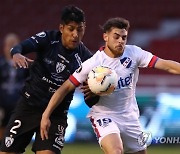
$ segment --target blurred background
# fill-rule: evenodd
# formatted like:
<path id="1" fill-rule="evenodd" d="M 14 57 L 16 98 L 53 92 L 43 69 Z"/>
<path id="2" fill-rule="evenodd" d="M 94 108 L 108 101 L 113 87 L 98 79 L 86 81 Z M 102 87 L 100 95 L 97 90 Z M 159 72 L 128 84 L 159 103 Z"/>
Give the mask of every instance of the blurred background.
<path id="1" fill-rule="evenodd" d="M 90 50 L 95 53 L 100 46 L 103 45 L 102 32 L 99 26 L 103 24 L 109 17 L 123 17 L 129 20 L 131 25 L 128 38 L 128 44 L 136 45 L 141 47 L 164 59 L 171 59 L 180 62 L 180 1 L 178 0 L 127 0 L 99 0 L 95 1 L 75 0 L 8 0 L 4 1 L 0 1 L 0 26 L 1 30 L 0 35 L 0 55 L 3 55 L 4 38 L 9 33 L 14 33 L 18 35 L 21 41 L 37 33 L 46 30 L 58 29 L 60 18 L 60 10 L 66 5 L 74 4 L 84 10 L 86 18 L 86 32 L 83 41 Z M 141 69 L 137 89 L 137 99 L 141 115 L 140 119 L 144 131 L 151 133 L 152 139 L 159 137 L 175 137 L 179 138 L 179 142 L 175 144 L 180 144 L 180 76 L 169 74 L 161 71 L 150 69 Z M 86 118 L 89 108 L 84 103 L 83 96 L 81 92 L 77 89 L 72 103 L 70 107 L 68 123 L 69 125 L 66 135 L 66 144 L 71 145 L 76 145 L 76 149 L 78 149 L 77 142 L 80 147 L 83 141 L 83 148 L 84 144 L 95 143 L 95 148 L 99 148 L 94 134 L 89 121 Z M 163 146 L 164 145 L 160 140 L 157 142 L 151 142 L 151 147 L 155 146 L 154 154 L 159 153 L 158 150 L 157 145 Z M 73 150 L 72 154 L 76 154 L 75 150 Z M 71 154 L 65 151 L 64 151 L 64 154 Z M 0 115 L 4 115 L 1 111 Z M 95 152 L 91 152 L 92 154 L 96 154 Z M 96 153 L 101 153 L 100 150 Z M 167 145 L 172 145 L 171 143 Z"/>

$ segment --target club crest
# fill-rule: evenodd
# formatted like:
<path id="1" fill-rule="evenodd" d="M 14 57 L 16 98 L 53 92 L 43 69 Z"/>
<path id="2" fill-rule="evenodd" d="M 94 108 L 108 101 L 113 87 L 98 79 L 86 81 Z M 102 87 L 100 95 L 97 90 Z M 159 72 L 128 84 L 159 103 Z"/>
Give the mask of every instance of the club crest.
<path id="1" fill-rule="evenodd" d="M 65 68 L 67 66 L 59 62 L 57 62 L 56 67 L 56 72 L 59 73 L 63 71 Z"/>
<path id="2" fill-rule="evenodd" d="M 132 60 L 128 57 L 124 57 L 124 58 L 120 60 L 121 63 L 124 67 L 129 68 L 130 68 L 131 64 L 132 64 Z"/>
<path id="3" fill-rule="evenodd" d="M 10 147 L 13 143 L 14 142 L 14 138 L 10 137 L 6 137 L 5 139 L 5 143 L 6 147 Z"/>

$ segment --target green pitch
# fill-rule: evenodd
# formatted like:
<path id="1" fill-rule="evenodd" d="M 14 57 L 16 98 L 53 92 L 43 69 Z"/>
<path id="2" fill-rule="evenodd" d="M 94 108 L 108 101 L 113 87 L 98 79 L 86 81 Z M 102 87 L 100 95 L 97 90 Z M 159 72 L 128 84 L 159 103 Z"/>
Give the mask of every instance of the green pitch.
<path id="1" fill-rule="evenodd" d="M 103 154 L 103 153 L 98 144 L 79 143 L 74 143 L 72 144 L 65 144 L 65 146 L 62 152 L 62 154 Z M 148 147 L 148 154 L 180 154 L 180 147 L 179 145 L 175 146 L 170 146 L 163 144 L 165 145 L 159 146 L 152 146 Z M 26 151 L 25 154 L 33 154 L 33 153 L 30 149 L 32 148 L 29 146 Z"/>

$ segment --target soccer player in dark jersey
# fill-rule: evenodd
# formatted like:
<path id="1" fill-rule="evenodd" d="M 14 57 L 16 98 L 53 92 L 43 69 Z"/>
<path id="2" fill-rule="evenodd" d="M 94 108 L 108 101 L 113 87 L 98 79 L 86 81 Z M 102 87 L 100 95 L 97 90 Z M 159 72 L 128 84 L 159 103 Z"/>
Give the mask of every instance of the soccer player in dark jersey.
<path id="1" fill-rule="evenodd" d="M 52 114 L 51 118 L 52 124 L 49 130 L 49 140 L 42 140 L 40 136 L 40 121 L 43 113 L 52 95 L 69 77 L 81 64 L 84 61 L 93 55 L 81 41 L 85 31 L 85 21 L 84 12 L 76 6 L 66 6 L 63 10 L 61 16 L 61 22 L 59 26 L 59 31 L 43 31 L 22 42 L 13 48 L 12 48 L 11 52 L 16 68 L 29 68 L 30 74 L 22 91 L 22 95 L 9 122 L 0 148 L 1 152 L 0 153 L 23 153 L 30 142 L 35 132 L 35 140 L 32 149 L 37 154 L 47 153 L 45 154 L 56 154 L 61 153 L 61 149 L 63 148 L 65 130 L 67 126 L 67 114 L 71 100 L 72 100 L 74 91 L 68 94 L 63 101 Z M 34 61 L 24 56 L 26 54 L 32 52 L 36 52 L 36 57 Z"/>

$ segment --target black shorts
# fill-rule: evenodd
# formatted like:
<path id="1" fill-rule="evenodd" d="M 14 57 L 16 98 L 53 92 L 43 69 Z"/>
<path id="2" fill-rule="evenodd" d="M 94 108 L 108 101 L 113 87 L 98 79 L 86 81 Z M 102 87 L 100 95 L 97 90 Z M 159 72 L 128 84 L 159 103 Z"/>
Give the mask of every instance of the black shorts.
<path id="1" fill-rule="evenodd" d="M 11 117 L 6 129 L 5 135 L 1 143 L 0 150 L 4 152 L 13 152 L 22 153 L 26 150 L 25 149 L 30 142 L 35 132 L 35 140 L 33 144 L 32 150 L 35 152 L 36 151 L 49 150 L 53 151 L 58 154 L 59 154 L 64 144 L 64 140 L 65 130 L 67 126 L 67 120 L 64 119 L 64 120 L 60 117 L 52 117 L 50 118 L 51 122 L 51 126 L 49 130 L 49 139 L 47 140 L 42 141 L 40 135 L 40 122 L 42 115 L 42 111 L 28 104 L 27 102 L 28 101 L 23 98 L 21 98 L 17 105 L 15 110 Z"/>

